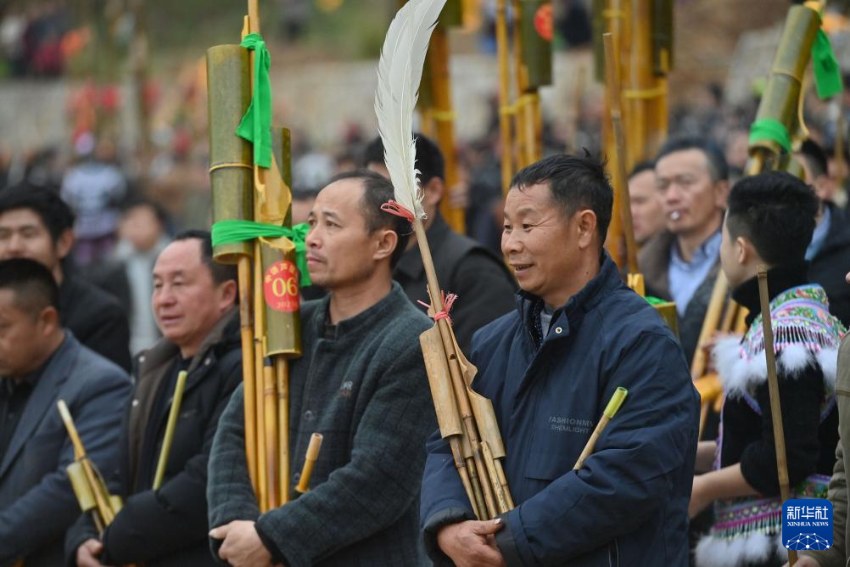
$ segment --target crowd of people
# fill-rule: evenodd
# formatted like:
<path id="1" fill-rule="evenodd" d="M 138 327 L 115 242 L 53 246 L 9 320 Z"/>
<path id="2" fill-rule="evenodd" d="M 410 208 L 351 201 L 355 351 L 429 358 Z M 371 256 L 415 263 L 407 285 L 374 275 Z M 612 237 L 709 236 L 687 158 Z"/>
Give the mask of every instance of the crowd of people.
<path id="1" fill-rule="evenodd" d="M 130 177 L 109 140 L 78 139 L 73 162 L 58 168 L 56 155 L 45 155 L 17 171 L 3 170 L 0 205 L 0 565 L 158 565 L 415 566 L 647 565 L 779 566 L 787 559 L 779 539 L 781 513 L 757 275 L 766 266 L 791 486 L 797 495 L 829 497 L 836 502 L 835 545 L 829 552 L 808 554 L 801 565 L 844 565 L 847 493 L 841 432 L 848 420 L 841 393 L 850 377 L 850 360 L 838 352 L 850 318 L 850 235 L 841 162 L 829 133 L 815 125 L 793 156 L 803 176 L 774 172 L 744 177 L 737 136 L 748 113 L 718 107 L 677 121 L 677 134 L 631 172 L 628 183 L 639 264 L 648 295 L 674 303 L 678 324 L 671 330 L 647 301 L 629 289 L 606 245 L 614 194 L 598 148 L 566 155 L 548 128 L 546 157 L 516 173 L 503 194 L 493 128 L 483 139 L 459 146 L 460 183 L 449 188 L 444 157 L 434 141 L 416 133 L 415 144 L 427 236 L 439 282 L 458 297 L 451 318 L 458 345 L 478 372 L 471 387 L 492 401 L 506 451 L 504 468 L 516 507 L 493 520 L 478 520 L 436 422 L 419 335 L 432 325 L 420 304 L 429 302 L 422 256 L 408 221 L 381 209 L 393 196 L 381 139 L 350 130 L 344 150 L 329 155 L 295 139 L 292 222 L 307 222 L 306 260 L 313 286 L 302 290 L 302 356 L 291 363 L 290 470 L 300 471 L 311 432 L 323 433 L 324 443 L 308 493 L 261 514 L 246 462 L 242 361 L 236 269 L 213 261 L 208 189 L 202 207 L 160 200 L 161 192 Z M 107 527 L 81 512 L 64 469 L 76 456 L 54 402 L 65 400 L 90 459 L 124 505 Z M 722 273 L 731 286 L 730 297 L 747 310 L 743 335 L 700 342 L 715 283 Z M 691 360 L 710 348 L 725 393 L 722 412 L 701 432 L 699 395 L 692 385 Z M 153 486 L 175 386 L 182 371 L 189 373 L 163 482 Z M 624 386 L 630 395 L 580 468 L 573 468 L 613 391 Z M 446 201 L 465 210 L 465 235 L 451 227 L 440 211 Z"/>

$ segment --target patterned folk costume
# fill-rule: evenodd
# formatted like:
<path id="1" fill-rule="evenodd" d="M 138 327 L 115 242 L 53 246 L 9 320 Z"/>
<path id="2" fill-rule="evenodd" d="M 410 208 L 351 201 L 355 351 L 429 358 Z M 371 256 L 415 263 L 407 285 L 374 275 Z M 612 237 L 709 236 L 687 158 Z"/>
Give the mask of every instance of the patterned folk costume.
<path id="1" fill-rule="evenodd" d="M 743 339 L 732 337 L 719 341 L 714 350 L 715 363 L 726 395 L 714 469 L 740 463 L 745 478 L 761 495 L 715 501 L 715 520 L 709 534 L 703 537 L 696 549 L 697 567 L 739 567 L 745 565 L 769 565 L 786 560 L 787 554 L 780 540 L 782 504 L 779 491 L 771 425 L 762 314 L 753 318 Z M 770 301 L 777 369 L 788 457 L 789 478 L 795 497 L 825 498 L 837 439 L 837 413 L 835 409 L 835 381 L 838 346 L 845 330 L 840 322 L 829 314 L 827 295 L 820 286 L 808 284 L 785 289 Z M 751 290 L 756 283 L 751 280 L 741 285 Z M 749 308 L 753 302 L 742 301 Z"/>

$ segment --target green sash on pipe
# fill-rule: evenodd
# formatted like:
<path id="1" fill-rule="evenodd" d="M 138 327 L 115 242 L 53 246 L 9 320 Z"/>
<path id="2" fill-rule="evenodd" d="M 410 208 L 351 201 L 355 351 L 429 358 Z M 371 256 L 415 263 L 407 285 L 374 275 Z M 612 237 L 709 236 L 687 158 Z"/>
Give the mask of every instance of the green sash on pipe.
<path id="1" fill-rule="evenodd" d="M 297 224 L 291 228 L 245 220 L 233 219 L 224 219 L 213 224 L 211 233 L 213 246 L 242 242 L 260 238 L 287 238 L 292 242 L 295 248 L 296 263 L 300 277 L 300 286 L 305 287 L 312 283 L 310 278 L 306 260 L 306 247 L 305 240 L 310 226 L 306 223 Z"/>

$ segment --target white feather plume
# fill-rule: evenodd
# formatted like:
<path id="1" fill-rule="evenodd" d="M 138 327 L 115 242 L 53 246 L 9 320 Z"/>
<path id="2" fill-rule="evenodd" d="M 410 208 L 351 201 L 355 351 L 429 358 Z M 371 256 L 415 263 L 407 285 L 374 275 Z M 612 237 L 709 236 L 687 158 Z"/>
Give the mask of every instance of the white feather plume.
<path id="1" fill-rule="evenodd" d="M 375 102 L 379 133 L 383 142 L 386 164 L 395 193 L 395 200 L 414 213 L 417 218 L 424 218 L 424 212 L 421 204 L 422 196 L 417 177 L 418 172 L 415 168 L 415 145 L 413 137 L 413 115 L 418 96 L 418 91 L 431 34 L 446 0 L 409 0 L 399 11 L 391 23 L 384 43 L 378 68 L 378 83 Z"/>

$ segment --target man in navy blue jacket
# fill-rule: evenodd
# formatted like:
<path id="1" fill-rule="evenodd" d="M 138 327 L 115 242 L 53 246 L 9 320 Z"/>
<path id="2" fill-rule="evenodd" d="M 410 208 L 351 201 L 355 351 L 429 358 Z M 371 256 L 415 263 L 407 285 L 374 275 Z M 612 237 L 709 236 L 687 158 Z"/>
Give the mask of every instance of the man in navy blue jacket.
<path id="1" fill-rule="evenodd" d="M 436 433 L 429 442 L 421 505 L 421 519 L 429 552 L 437 565 L 580 566 L 610 565 L 675 566 L 688 564 L 687 515 L 698 430 L 698 398 L 690 379 L 687 362 L 675 338 L 650 306 L 622 283 L 615 265 L 602 249 L 614 199 L 602 164 L 593 159 L 560 155 L 547 158 L 517 173 L 506 201 L 502 249 L 520 284 L 517 309 L 484 327 L 474 336 L 471 360 L 480 370 L 473 384 L 476 390 L 493 401 L 507 453 L 504 465 L 516 507 L 493 522 L 475 520 L 446 444 Z M 577 473 L 572 469 L 616 387 L 628 388 L 629 397 L 597 442 L 595 450 Z"/>

